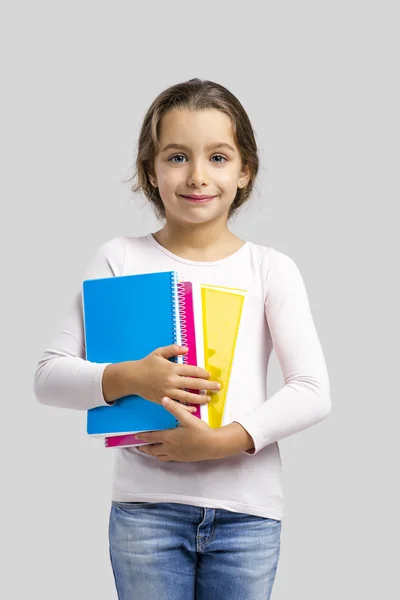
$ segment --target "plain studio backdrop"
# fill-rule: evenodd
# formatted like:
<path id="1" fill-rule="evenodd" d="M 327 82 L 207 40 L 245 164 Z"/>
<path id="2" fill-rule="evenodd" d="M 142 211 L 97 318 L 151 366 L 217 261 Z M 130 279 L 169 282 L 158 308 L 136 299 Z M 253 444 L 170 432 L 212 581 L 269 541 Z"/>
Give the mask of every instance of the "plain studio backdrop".
<path id="1" fill-rule="evenodd" d="M 1 10 L 1 189 L 2 325 L 1 491 L 2 599 L 117 599 L 107 550 L 113 452 L 85 435 L 86 413 L 41 406 L 33 396 L 33 376 L 39 358 L 62 321 L 92 255 L 103 242 L 119 235 L 139 236 L 161 227 L 141 196 L 134 197 L 124 179 L 131 178 L 139 128 L 146 110 L 157 94 L 170 85 L 196 77 L 222 83 L 240 99 L 253 123 L 260 151 L 261 169 L 253 197 L 232 223 L 232 230 L 240 237 L 282 251 L 294 259 L 303 275 L 330 375 L 332 411 L 326 420 L 279 443 L 282 455 L 285 497 L 281 555 L 273 593 L 273 600 L 369 599 L 398 597 L 399 496 L 397 491 L 398 463 L 399 392 L 396 384 L 399 371 L 398 270 L 399 160 L 399 41 L 394 2 L 318 1 L 215 3 L 55 2 L 4 3 Z M 270 396 L 284 384 L 274 351 L 268 378 Z"/>

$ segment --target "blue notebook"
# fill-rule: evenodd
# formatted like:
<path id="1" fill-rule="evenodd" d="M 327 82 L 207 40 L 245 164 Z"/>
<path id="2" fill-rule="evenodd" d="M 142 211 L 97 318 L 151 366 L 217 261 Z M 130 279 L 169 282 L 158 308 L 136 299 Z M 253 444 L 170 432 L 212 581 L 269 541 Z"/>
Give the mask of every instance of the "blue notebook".
<path id="1" fill-rule="evenodd" d="M 86 359 L 92 362 L 105 363 L 113 363 L 144 358 L 158 347 L 171 345 L 175 343 L 182 344 L 182 331 L 179 306 L 180 300 L 178 274 L 174 270 L 165 272 L 150 273 L 85 280 L 82 285 L 84 326 L 86 347 Z M 180 422 L 162 406 L 136 395 L 129 395 L 115 401 L 114 405 L 97 407 L 87 411 L 87 433 L 95 437 L 152 430 L 162 430 L 176 427 Z M 183 362 L 183 356 L 170 358 L 173 362 Z"/>

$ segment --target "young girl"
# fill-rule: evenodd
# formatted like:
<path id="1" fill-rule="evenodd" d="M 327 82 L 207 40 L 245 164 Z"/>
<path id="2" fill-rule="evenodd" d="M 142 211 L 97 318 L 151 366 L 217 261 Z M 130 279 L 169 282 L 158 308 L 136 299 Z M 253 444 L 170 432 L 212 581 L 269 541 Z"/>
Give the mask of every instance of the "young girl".
<path id="1" fill-rule="evenodd" d="M 81 290 L 77 292 L 63 328 L 44 353 L 37 367 L 34 389 L 38 402 L 52 406 L 83 410 L 111 404 L 118 398 L 133 393 L 165 406 L 182 424 L 176 429 L 139 435 L 151 445 L 116 449 L 109 528 L 110 556 L 119 599 L 210 600 L 264 600 L 270 596 L 278 564 L 284 502 L 278 441 L 321 421 L 331 412 L 328 374 L 301 273 L 292 259 L 278 250 L 240 239 L 228 229 L 228 220 L 250 197 L 259 165 L 254 133 L 247 114 L 236 97 L 220 84 L 196 79 L 167 88 L 153 102 L 144 118 L 138 145 L 136 191 L 142 191 L 165 224 L 159 231 L 139 237 L 121 237 L 109 240 L 98 249 L 86 270 L 85 279 L 174 270 L 183 271 L 187 280 L 247 290 L 230 382 L 232 423 L 215 430 L 193 415 L 184 402 L 203 402 L 205 397 L 187 392 L 185 388 L 206 389 L 210 398 L 218 383 L 204 369 L 175 363 L 167 359 L 188 350 L 179 346 L 157 348 L 142 360 L 100 365 L 85 360 Z M 266 382 L 268 361 L 275 347 L 285 385 L 267 400 Z"/>

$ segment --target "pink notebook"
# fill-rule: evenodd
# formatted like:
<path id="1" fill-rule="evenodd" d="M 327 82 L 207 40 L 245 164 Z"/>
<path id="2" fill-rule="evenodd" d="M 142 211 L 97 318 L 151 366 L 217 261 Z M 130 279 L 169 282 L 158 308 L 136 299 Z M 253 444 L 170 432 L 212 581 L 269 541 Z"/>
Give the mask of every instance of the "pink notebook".
<path id="1" fill-rule="evenodd" d="M 197 366 L 198 362 L 196 343 L 193 290 L 192 283 L 187 281 L 178 282 L 178 293 L 179 305 L 182 317 L 181 319 L 182 327 L 181 335 L 182 339 L 182 345 L 188 347 L 188 352 L 183 357 L 184 364 Z M 122 435 L 110 436 L 105 437 L 105 447 L 125 447 L 134 446 L 147 445 L 150 443 L 140 440 L 139 434 L 126 434 Z M 202 419 L 200 405 L 193 404 L 197 410 L 191 414 Z M 199 394 L 201 390 L 188 390 L 193 393 Z"/>

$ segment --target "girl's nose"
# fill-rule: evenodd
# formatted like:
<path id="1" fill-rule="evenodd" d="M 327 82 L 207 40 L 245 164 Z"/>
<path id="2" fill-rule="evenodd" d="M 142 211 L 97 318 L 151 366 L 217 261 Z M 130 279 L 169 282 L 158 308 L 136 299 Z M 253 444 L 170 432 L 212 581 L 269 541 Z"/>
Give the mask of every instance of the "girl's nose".
<path id="1" fill-rule="evenodd" d="M 197 164 L 192 167 L 188 180 L 188 185 L 194 186 L 199 189 L 209 183 L 209 179 L 207 175 L 206 170 L 201 165 Z"/>

